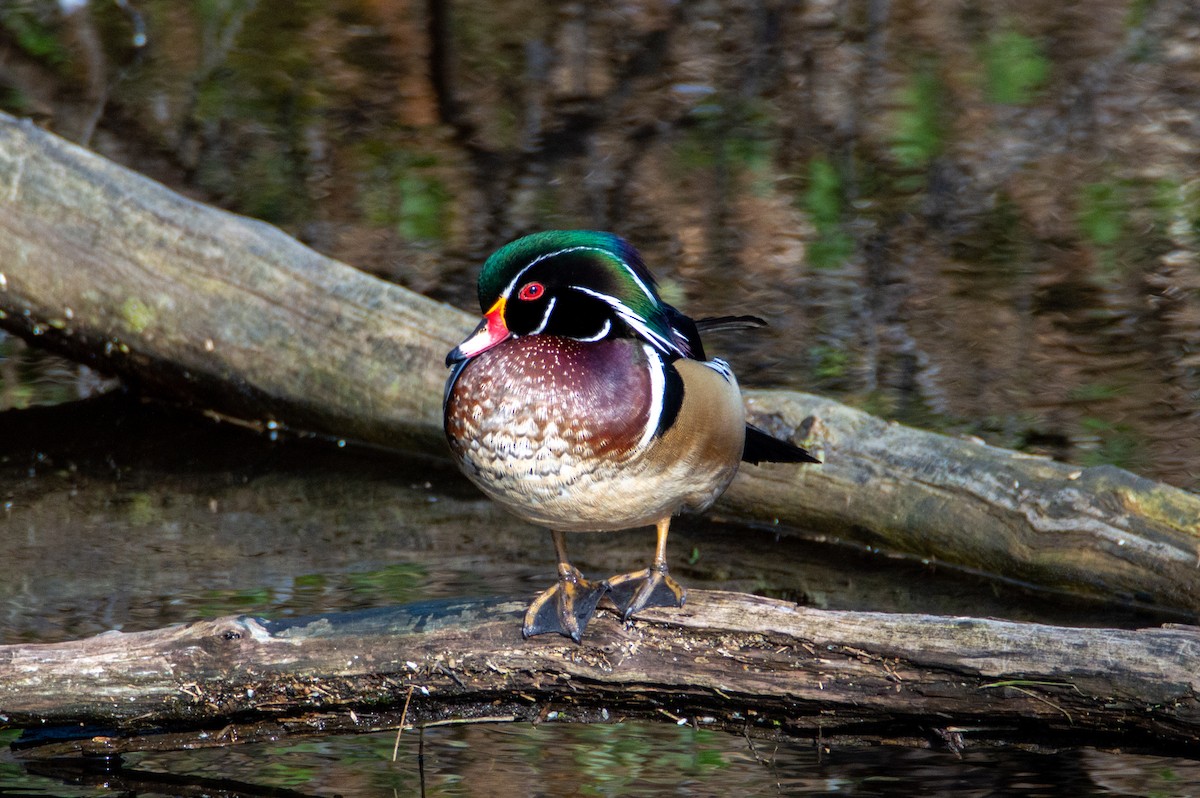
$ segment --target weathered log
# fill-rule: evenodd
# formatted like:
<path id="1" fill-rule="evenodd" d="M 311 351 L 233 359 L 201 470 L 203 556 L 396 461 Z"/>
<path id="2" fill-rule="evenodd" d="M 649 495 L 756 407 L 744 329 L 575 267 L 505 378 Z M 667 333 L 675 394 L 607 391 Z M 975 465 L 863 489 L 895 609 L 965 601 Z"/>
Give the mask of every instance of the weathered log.
<path id="1" fill-rule="evenodd" d="M 0 324 L 31 341 L 126 379 L 168 399 L 251 419 L 278 419 L 294 426 L 399 447 L 426 445 L 435 437 L 440 411 L 444 355 L 473 323 L 466 314 L 323 257 L 272 226 L 189 200 L 148 179 L 13 118 L 0 116 Z"/>
<path id="2" fill-rule="evenodd" d="M 1108 742 L 1196 753 L 1200 747 L 1200 628 L 1182 627 L 1143 630 L 1077 629 L 969 618 L 822 611 L 743 594 L 695 591 L 684 609 L 649 611 L 626 627 L 607 611 L 599 613 L 581 647 L 559 637 L 520 638 L 521 601 L 457 601 L 285 621 L 230 617 L 139 633 L 110 633 L 72 643 L 0 646 L 0 716 L 7 727 L 58 728 L 55 739 L 32 740 L 30 755 L 110 754 L 153 747 L 202 747 L 295 734 L 366 731 L 446 721 L 603 720 L 638 717 L 832 742 L 872 739 L 926 740 L 941 736 L 958 745 L 977 739 L 1080 744 Z M 60 728 L 77 724 L 89 727 L 71 740 Z"/>
<path id="3" fill-rule="evenodd" d="M 23 122 L 0 114 L 0 325 L 34 342 L 121 376 L 158 396 L 215 411 L 395 447 L 438 446 L 444 353 L 473 325 L 473 317 L 325 258 L 268 225 L 204 206 Z M 826 399 L 797 393 L 751 391 L 748 402 L 755 421 L 775 432 L 794 435 L 825 458 L 823 467 L 746 467 L 717 510 L 727 515 L 993 573 L 1004 578 L 1195 613 L 1200 605 L 1200 497 L 1114 468 L 1080 468 L 892 424 Z"/>
<path id="4" fill-rule="evenodd" d="M 1200 497 L 1113 466 L 1078 467 L 969 440 L 925 432 L 889 422 L 825 398 L 779 391 L 751 393 L 747 403 L 753 418 L 779 435 L 791 431 L 826 455 L 820 468 L 791 469 L 775 466 L 752 469 L 728 491 L 718 509 L 737 517 L 763 520 L 768 512 L 770 521 L 932 561 L 949 562 L 1034 585 L 1194 612 L 1200 609 Z"/>

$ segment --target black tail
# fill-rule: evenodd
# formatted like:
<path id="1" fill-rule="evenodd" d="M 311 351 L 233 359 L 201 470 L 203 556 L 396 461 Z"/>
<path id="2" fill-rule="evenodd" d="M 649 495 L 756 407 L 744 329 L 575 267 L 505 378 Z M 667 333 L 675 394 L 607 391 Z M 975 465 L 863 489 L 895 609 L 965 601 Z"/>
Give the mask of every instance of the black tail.
<path id="1" fill-rule="evenodd" d="M 768 326 L 766 321 L 759 317 L 748 315 L 728 316 L 704 318 L 695 320 L 696 327 L 701 332 L 740 330 L 759 328 Z"/>
<path id="2" fill-rule="evenodd" d="M 693 320 L 668 305 L 666 307 L 672 328 L 682 335 L 686 342 L 689 357 L 703 361 L 708 359 L 701 339 L 701 333 L 742 330 L 767 326 L 767 322 L 755 316 L 725 316 Z"/>
<path id="3" fill-rule="evenodd" d="M 787 463 L 818 463 L 822 462 L 810 454 L 807 450 L 772 436 L 754 426 L 747 424 L 745 442 L 742 460 L 755 465 L 764 462 Z"/>

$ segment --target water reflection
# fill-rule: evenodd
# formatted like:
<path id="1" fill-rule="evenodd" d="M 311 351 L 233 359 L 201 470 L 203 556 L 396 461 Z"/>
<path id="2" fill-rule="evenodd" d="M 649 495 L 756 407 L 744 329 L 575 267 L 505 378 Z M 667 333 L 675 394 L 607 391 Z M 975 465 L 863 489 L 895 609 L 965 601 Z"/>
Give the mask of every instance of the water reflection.
<path id="1" fill-rule="evenodd" d="M 1162 798 L 1192 796 L 1200 785 L 1200 768 L 1193 761 L 1088 750 L 1044 754 L 981 748 L 960 753 L 895 746 L 819 750 L 811 743 L 773 742 L 667 724 L 622 723 L 575 726 L 549 722 L 541 724 L 443 726 L 405 733 L 397 743 L 393 733 L 189 752 L 129 755 L 119 769 L 91 776 L 75 773 L 72 788 L 53 779 L 53 766 L 35 766 L 41 778 L 23 772 L 13 763 L 0 761 L 0 794 L 110 795 L 117 789 L 144 795 L 173 795 L 188 783 L 225 795 L 339 795 L 351 798 L 382 795 L 471 796 L 721 796 L 738 795 L 851 796 L 909 798 L 913 795 L 994 798 L 1155 796 Z"/>
<path id="2" fill-rule="evenodd" d="M 27 344 L 21 339 L 0 331 L 0 411 L 25 408 L 34 405 L 58 404 L 96 396 L 116 388 L 119 382 L 112 378 L 107 378 L 81 364 L 66 360 Z"/>

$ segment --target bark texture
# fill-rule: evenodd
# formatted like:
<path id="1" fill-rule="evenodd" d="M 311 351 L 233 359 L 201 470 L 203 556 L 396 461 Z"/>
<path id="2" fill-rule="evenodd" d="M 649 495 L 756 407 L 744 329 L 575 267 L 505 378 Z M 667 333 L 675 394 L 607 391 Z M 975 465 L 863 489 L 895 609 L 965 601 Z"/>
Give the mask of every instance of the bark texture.
<path id="1" fill-rule="evenodd" d="M 519 631 L 524 602 L 499 600 L 444 602 L 286 621 L 231 617 L 138 633 L 111 633 L 68 643 L 0 647 L 0 711 L 4 725 L 32 728 L 87 726 L 71 736 L 31 736 L 23 743 L 35 757 L 72 753 L 111 754 L 149 748 L 210 746 L 308 733 L 356 731 L 444 722 L 657 718 L 709 727 L 829 741 L 939 739 L 958 747 L 974 739 L 1092 744 L 1121 739 L 1124 745 L 1195 751 L 1200 732 L 1200 631 L 1190 626 L 1142 630 L 1078 629 L 967 618 L 823 611 L 741 594 L 695 590 L 683 610 L 652 610 L 625 627 L 611 613 L 600 612 L 580 647 L 554 636 L 522 641 Z"/>

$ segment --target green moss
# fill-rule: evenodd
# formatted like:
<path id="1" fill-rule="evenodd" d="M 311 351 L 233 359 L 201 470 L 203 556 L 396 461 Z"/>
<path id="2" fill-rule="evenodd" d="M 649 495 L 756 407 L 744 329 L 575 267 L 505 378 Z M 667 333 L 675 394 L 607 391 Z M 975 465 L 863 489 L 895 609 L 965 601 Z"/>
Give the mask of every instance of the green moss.
<path id="1" fill-rule="evenodd" d="M 133 332 L 140 334 L 150 327 L 156 320 L 156 314 L 150 306 L 136 297 L 129 297 L 121 306 L 122 317 L 130 327 Z"/>
<path id="2" fill-rule="evenodd" d="M 1200 496 L 1157 483 L 1147 489 L 1136 489 L 1125 486 L 1113 486 L 1126 506 L 1135 507 L 1140 514 L 1180 532 L 1194 534 L 1196 529 L 1196 519 L 1200 517 Z"/>

